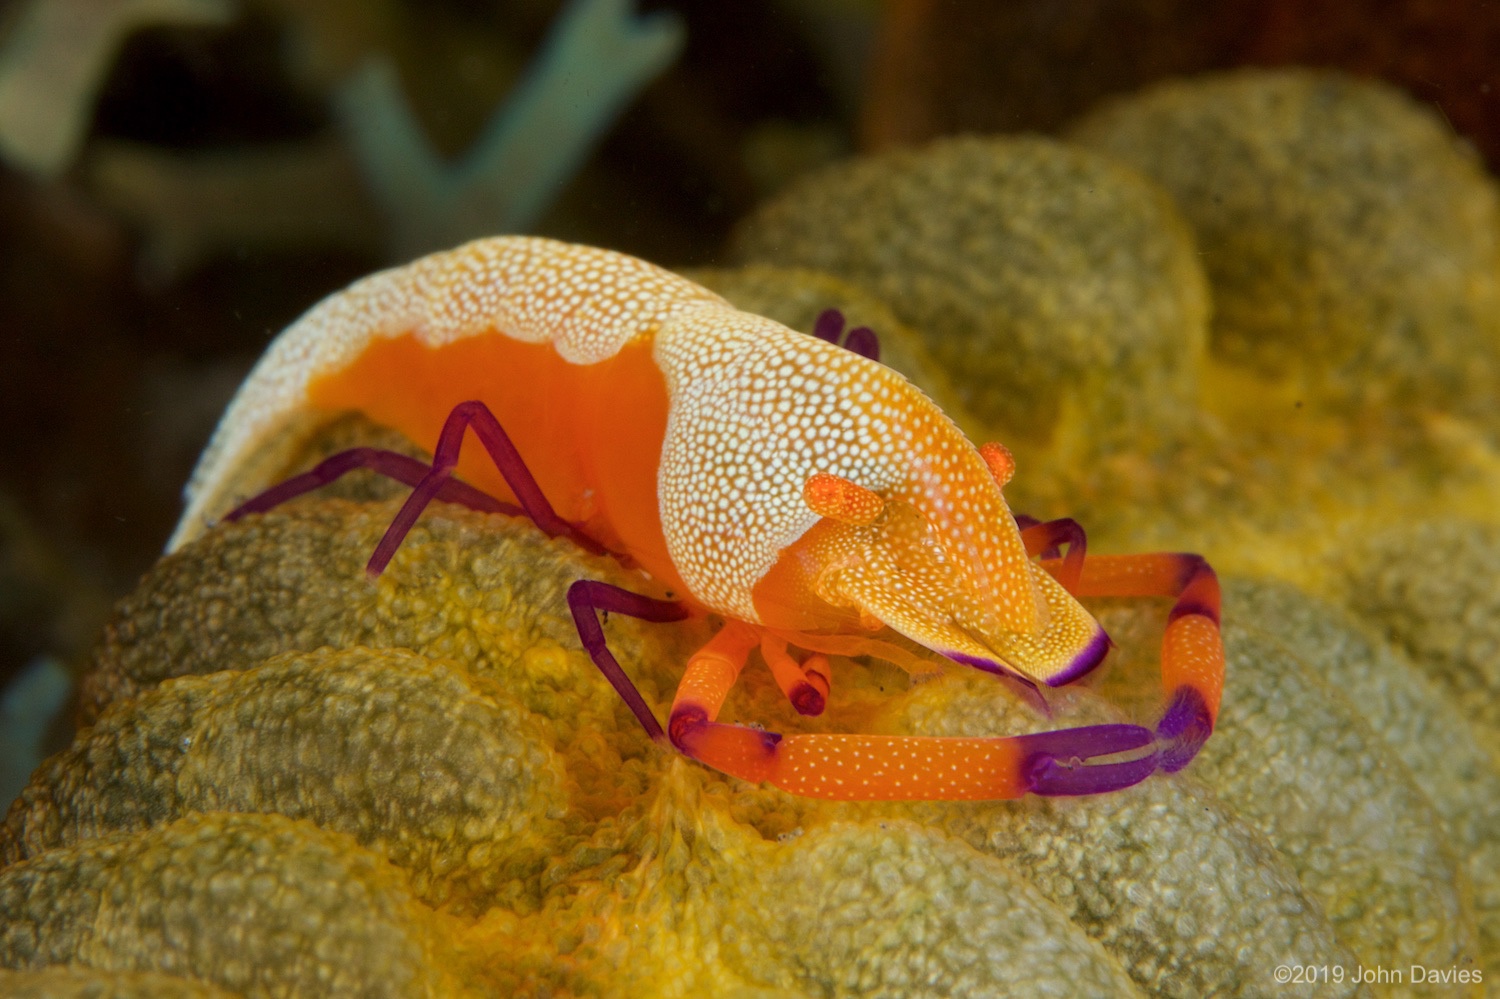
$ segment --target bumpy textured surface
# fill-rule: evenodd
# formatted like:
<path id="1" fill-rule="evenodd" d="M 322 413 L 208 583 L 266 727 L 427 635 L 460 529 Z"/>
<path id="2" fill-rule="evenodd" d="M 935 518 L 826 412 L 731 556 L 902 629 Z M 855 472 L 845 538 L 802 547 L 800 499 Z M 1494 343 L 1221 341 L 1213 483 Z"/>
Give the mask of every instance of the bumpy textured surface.
<path id="1" fill-rule="evenodd" d="M 1473 151 L 1459 142 L 1438 115 L 1391 88 L 1327 72 L 1240 72 L 1198 81 L 1170 82 L 1107 105 L 1081 121 L 1071 132 L 1073 139 L 1127 162 L 1169 189 L 1195 230 L 1214 289 L 1213 348 L 1227 359 L 1273 372 L 1298 374 L 1314 398 L 1380 405 L 1405 396 L 1451 405 L 1455 396 L 1478 407 L 1494 388 L 1500 339 L 1500 201 Z"/>
<path id="2" fill-rule="evenodd" d="M 1388 529 L 1369 538 L 1351 552 L 1346 586 L 1350 608 L 1401 648 L 1487 732 L 1500 732 L 1500 581 L 1500 526 L 1459 520 L 1421 522 Z M 1500 741 L 1491 741 L 1491 747 L 1500 750 Z"/>
<path id="3" fill-rule="evenodd" d="M 1154 780 L 1121 793 L 1091 798 L 1028 801 L 1021 807 L 928 805 L 918 810 L 932 823 L 1025 871 L 1033 884 L 1121 958 L 1134 979 L 1154 995 L 1252 994 L 1263 981 L 1263 966 L 1285 954 L 1315 952 L 1346 962 L 1353 954 L 1298 881 L 1293 858 L 1279 855 L 1236 811 L 1234 797 L 1201 784 L 1193 776 Z M 1024 730 L 1030 713 L 980 678 L 960 675 L 944 685 L 928 685 L 891 709 L 902 712 L 907 730 L 929 735 L 963 735 Z M 1061 702 L 1077 723 L 1105 723 L 1119 717 L 1079 692 Z M 1116 640 L 1149 659 L 1161 632 L 1116 627 Z M 1235 742 L 1233 705 L 1227 705 L 1214 739 Z M 1126 611 L 1127 621 L 1161 621 L 1137 607 Z M 1217 942 L 1208 951 L 1202 947 L 1209 932 Z"/>
<path id="4" fill-rule="evenodd" d="M 275 656 L 251 672 L 220 672 L 167 685 L 117 705 L 67 751 L 49 760 L 28 793 L 12 808 L 0 838 L 0 864 L 116 831 L 133 831 L 199 811 L 271 811 L 348 833 L 412 873 L 414 891 L 431 905 L 488 906 L 501 897 L 523 907 L 537 892 L 524 881 L 540 872 L 543 854 L 512 849 L 511 844 L 553 825 L 565 806 L 561 768 L 545 747 L 545 732 L 513 703 L 490 696 L 492 685 L 412 652 L 356 649 Z"/>
<path id="5" fill-rule="evenodd" d="M 340 732 L 356 717 L 425 717 L 425 704 L 453 703 L 453 731 L 411 725 L 397 754 L 375 739 L 297 758 L 294 782 L 246 779 L 237 808 L 288 809 L 375 842 L 419 885 L 435 865 L 418 847 L 441 818 L 475 806 L 514 831 L 465 856 L 471 869 L 500 876 L 498 891 L 479 876 L 449 878 L 447 906 L 479 917 L 465 931 L 484 986 L 517 993 L 671 994 L 670 982 L 750 995 L 983 995 L 1006 989 L 1069 996 L 1069 982 L 1096 981 L 1098 993 L 1127 994 L 1121 974 L 1146 994 L 1253 993 L 1287 953 L 1352 965 L 1394 955 L 1435 966 L 1467 966 L 1476 953 L 1471 909 L 1458 866 L 1494 850 L 1493 826 L 1470 821 L 1451 836 L 1381 735 L 1341 700 L 1307 692 L 1320 681 L 1312 667 L 1267 646 L 1273 639 L 1232 631 L 1230 677 L 1235 686 L 1202 767 L 1100 799 L 987 805 L 843 806 L 804 801 L 723 778 L 653 747 L 577 647 L 561 596 L 566 581 L 586 574 L 628 585 L 629 576 L 519 522 L 440 507 L 425 519 L 379 584 L 365 582 L 359 569 L 394 505 L 312 498 L 218 530 L 164 561 L 122 609 L 100 658 L 114 680 L 95 694 L 123 696 L 69 754 L 39 774 L 9 826 L 47 826 L 60 808 L 106 810 L 114 792 L 90 753 L 142 781 L 183 785 L 183 761 L 213 748 L 173 742 L 186 704 L 209 696 L 250 719 L 223 748 L 242 760 L 268 760 L 316 722 L 295 707 L 325 700 L 309 675 L 348 675 L 343 697 L 329 700 L 327 728 Z M 1066 692 L 1047 723 L 990 678 L 962 671 L 914 685 L 892 667 L 840 665 L 828 718 L 798 723 L 775 686 L 753 669 L 726 709 L 726 720 L 759 721 L 777 730 L 824 728 L 933 734 L 1004 733 L 1119 719 L 1118 711 L 1086 691 Z M 435 757 L 478 760 L 464 744 L 488 742 L 538 763 L 511 766 L 509 781 L 469 803 L 434 795 L 407 833 L 372 832 L 359 802 L 377 786 L 402 788 Z M 1127 602 L 1102 608 L 1122 657 L 1105 692 L 1140 719 L 1152 716 L 1162 609 Z M 660 711 L 684 656 L 706 633 L 698 626 L 646 626 L 612 617 L 607 626 L 615 651 Z M 1359 638 L 1314 612 L 1271 617 L 1287 648 Z M 549 760 L 563 767 L 563 814 L 517 814 L 514 805 L 546 788 Z M 460 723 L 478 688 L 500 732 L 483 733 Z M 1307 600 L 1280 589 L 1241 584 L 1234 601 Z M 553 858 L 535 878 L 514 873 L 542 851 Z M 331 643 L 356 647 L 349 653 L 287 654 Z M 207 677 L 162 678 L 160 661 Z M 402 710 L 379 710 L 399 677 Z M 1285 762 L 1261 774 L 1260 761 L 1277 745 Z M 1468 815 L 1461 788 L 1441 812 Z M 271 704 L 288 708 L 279 725 L 268 717 Z M 69 852 L 43 851 L 20 867 Z"/>
<path id="6" fill-rule="evenodd" d="M 153 569 L 106 630 L 81 706 L 86 717 L 173 676 L 250 668 L 279 653 L 354 646 L 414 650 L 430 657 L 448 659 L 496 683 L 574 740 L 584 728 L 622 728 L 629 714 L 580 651 L 575 631 L 563 598 L 574 578 L 601 578 L 626 587 L 635 581 L 611 560 L 580 555 L 569 542 L 551 540 L 506 518 L 487 518 L 449 510 L 450 516 L 422 520 L 379 582 L 368 581 L 362 566 L 398 505 L 327 501 L 301 505 L 221 527 L 188 554 L 167 556 Z M 620 661 L 681 662 L 707 630 L 648 628 L 628 619 L 614 619 L 606 630 Z"/>
<path id="7" fill-rule="evenodd" d="M 1417 775 L 1401 765 L 1402 752 L 1379 736 L 1331 678 L 1299 657 L 1283 632 L 1263 619 L 1237 616 L 1226 624 L 1226 708 L 1217 731 L 1191 771 L 1233 804 L 1239 817 L 1261 831 L 1293 868 L 1305 891 L 1320 902 L 1342 941 L 1367 965 L 1386 963 L 1456 966 L 1477 952 L 1477 932 L 1464 883 L 1466 865 Z M 1121 612 L 1107 615 L 1112 634 L 1125 648 L 1108 689 L 1124 702 L 1155 663 L 1131 654 L 1164 623 L 1162 615 Z M 1236 583 L 1230 592 L 1258 608 L 1276 607 L 1277 590 L 1256 584 Z M 1334 621 L 1304 620 L 1296 631 L 1346 632 Z M 1484 832 L 1477 857 L 1492 855 L 1499 838 Z M 1447 720 L 1461 725 L 1449 706 Z"/>
<path id="8" fill-rule="evenodd" d="M 1295 381 L 1187 350 L 1154 375 L 1172 386 L 1206 385 L 1201 401 L 1135 382 L 1107 434 L 1083 417 L 1051 426 L 1056 447 L 1022 456 L 1008 492 L 1042 517 L 1088 511 L 1091 553 L 1205 545 L 1209 559 L 1291 582 L 1226 578 L 1227 685 L 1217 732 L 1187 771 L 1104 797 L 976 804 L 850 805 L 804 800 L 723 777 L 652 744 L 579 647 L 563 593 L 584 576 L 643 591 L 641 576 L 512 520 L 435 504 L 375 584 L 361 570 L 402 493 L 360 473 L 321 494 L 210 532 L 162 561 L 116 611 L 83 694 L 90 730 L 36 776 L 0 836 L 12 864 L 0 874 L 0 964 L 50 976 L 152 971 L 249 995 L 271 994 L 315 964 L 329 980 L 430 981 L 432 994 L 655 996 L 1320 995 L 1387 994 L 1350 983 L 1356 965 L 1500 976 L 1500 733 L 1492 708 L 1497 579 L 1493 415 L 1468 419 L 1415 406 L 1392 376 L 1390 409 L 1354 420 L 1336 406 L 1312 416 Z M 990 677 L 955 669 L 917 681 L 889 664 L 835 660 L 828 713 L 801 719 L 755 660 L 727 701 L 722 720 L 787 731 L 1000 735 L 1157 716 L 1163 602 L 1092 602 L 1118 647 L 1089 688 L 1057 691 L 1044 719 Z M 981 246 L 1019 246 L 1012 235 L 976 236 L 973 259 L 953 261 L 946 220 L 970 216 L 976 185 L 955 171 L 912 204 L 907 243 L 872 246 L 859 211 L 796 221 L 832 254 L 896 253 L 925 275 L 891 305 L 980 297 L 978 276 L 1004 270 Z M 912 363 L 901 328 L 872 292 L 814 272 L 750 268 L 699 276 L 728 299 L 802 328 L 830 304 L 883 334 L 895 363 Z M 604 624 L 612 649 L 658 715 L 714 621 L 648 626 L 613 615 Z M 1066 258 L 1073 240 L 1098 235 L 1125 273 L 1163 273 L 1150 248 L 1183 241 L 1175 222 L 1140 240 L 1053 228 L 1044 242 Z M 352 419 L 288 442 L 272 457 L 300 469 L 325 452 L 363 442 L 419 450 Z M 1025 391 L 1066 411 L 1091 370 L 1062 364 L 1033 371 Z M 1058 174 L 1030 142 L 965 143 L 936 150 L 1000 150 L 1062 188 L 1098 174 Z M 1017 312 L 1081 294 L 1069 268 L 1013 293 Z M 943 402 L 943 378 L 983 396 L 989 369 L 962 363 L 929 380 Z M 1345 980 L 1279 986 L 1279 964 L 1343 968 Z M 905 191 L 921 153 L 861 166 Z M 1479 333 L 1459 316 L 1430 332 L 1473 350 Z M 273 961 L 242 957 L 291 911 Z M 1464 995 L 1463 987 L 1407 983 L 1388 994 Z M 1328 367 L 1321 342 L 1292 338 L 1308 365 Z M 1191 322 L 1140 349 L 1194 344 Z M 970 414 L 961 425 L 1013 442 L 991 418 Z M 1112 358 L 1113 326 L 1084 355 Z M 247 924 L 203 916 L 215 899 Z M 1046 198 L 1087 200 L 1076 187 Z"/>
<path id="9" fill-rule="evenodd" d="M 948 370 L 965 372 L 958 393 L 976 416 L 1007 432 L 1008 439 L 1077 432 L 1080 421 L 1090 434 L 1145 433 L 1164 420 L 1173 421 L 1192 397 L 1194 364 L 1206 336 L 1207 294 L 1191 238 L 1176 211 L 1159 189 L 1105 157 L 1047 140 L 968 138 L 836 165 L 796 183 L 745 221 L 738 234 L 734 253 L 746 262 L 813 268 L 846 279 L 887 301 L 900 318 L 923 333 L 933 354 Z"/>
<path id="10" fill-rule="evenodd" d="M 741 855 L 723 856 L 726 882 L 740 885 L 746 904 L 726 912 L 725 941 L 731 963 L 749 970 L 778 965 L 788 968 L 787 981 L 812 994 L 980 997 L 1006 993 L 1036 996 L 1101 995 L 1132 996 L 1140 994 L 1116 959 L 1021 874 L 946 836 L 908 822 L 882 823 L 873 833 L 869 826 L 835 822 L 799 837 L 787 849 L 753 845 Z M 944 941 L 936 954 L 928 942 Z"/>
<path id="11" fill-rule="evenodd" d="M 0 971 L 0 993 L 15 999 L 234 999 L 235 994 L 200 981 L 154 972 L 110 971 L 71 967 L 51 967 L 46 969 L 22 972 Z"/>
<path id="12" fill-rule="evenodd" d="M 1298 637 L 1294 647 L 1283 646 L 1326 685 L 1321 692 L 1329 698 L 1344 698 L 1370 728 L 1390 745 L 1441 817 L 1473 887 L 1482 954 L 1500 955 L 1500 827 L 1500 753 L 1494 753 L 1497 727 L 1478 718 L 1474 725 L 1465 721 L 1463 699 L 1452 697 L 1440 682 L 1404 661 L 1397 651 L 1360 626 L 1351 614 L 1332 604 L 1309 597 L 1286 584 L 1252 585 L 1233 583 L 1225 595 L 1246 621 L 1259 622 L 1272 639 L 1285 642 L 1277 633 L 1285 629 Z M 1394 614 L 1415 616 L 1423 603 L 1391 603 Z M 1500 566 L 1493 562 L 1486 570 L 1493 579 Z M 1396 563 L 1408 573 L 1417 564 Z"/>
<path id="13" fill-rule="evenodd" d="M 0 908 L 8 916 L 0 931 L 0 962 L 14 969 L 36 969 L 69 961 L 104 970 L 155 970 L 192 976 L 245 995 L 310 993 L 406 996 L 444 990 L 464 994 L 448 971 L 452 956 L 443 940 L 444 920 L 413 902 L 402 872 L 358 848 L 350 838 L 278 816 L 201 813 L 145 832 L 104 837 L 73 848 L 62 848 L 9 867 L 0 876 Z"/>

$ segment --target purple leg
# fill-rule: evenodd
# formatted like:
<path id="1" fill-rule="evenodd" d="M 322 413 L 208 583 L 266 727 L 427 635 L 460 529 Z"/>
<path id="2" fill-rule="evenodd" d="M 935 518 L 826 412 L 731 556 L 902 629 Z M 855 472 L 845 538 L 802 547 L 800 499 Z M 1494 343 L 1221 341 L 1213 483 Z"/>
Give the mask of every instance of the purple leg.
<path id="1" fill-rule="evenodd" d="M 840 310 L 831 308 L 821 312 L 814 324 L 813 334 L 821 339 L 838 345 L 842 337 L 842 345 L 852 352 L 875 361 L 879 361 L 880 351 L 878 337 L 870 327 L 857 327 L 844 334 L 845 317 Z"/>
<path id="2" fill-rule="evenodd" d="M 1149 729 L 1131 724 L 1110 724 L 1040 733 L 1018 737 L 1028 755 L 1024 766 L 1030 791 L 1043 796 L 1073 796 L 1094 794 L 1121 789 L 1140 782 L 1157 770 L 1160 762 L 1156 750 L 1145 756 L 1121 762 L 1101 764 L 1086 764 L 1087 759 L 1140 749 L 1152 745 L 1157 736 Z"/>
<path id="3" fill-rule="evenodd" d="M 381 574 L 425 507 L 440 494 L 456 466 L 466 429 L 472 429 L 516 496 L 523 511 L 541 530 L 552 536 L 567 536 L 582 548 L 596 554 L 604 554 L 603 547 L 556 514 L 505 431 L 486 405 L 478 400 L 458 404 L 450 413 L 440 434 L 432 466 L 417 485 L 389 527 L 366 566 L 367 574 L 373 578 Z"/>
<path id="4" fill-rule="evenodd" d="M 356 469 L 367 469 L 410 486 L 417 486 L 429 472 L 429 466 L 417 459 L 393 451 L 364 447 L 359 447 L 334 454 L 310 470 L 279 483 L 243 503 L 222 518 L 229 523 L 249 514 L 266 512 L 292 499 L 327 485 Z M 519 507 L 501 501 L 459 480 L 448 480 L 435 498 L 443 501 L 456 503 L 481 512 L 500 513 L 513 516 L 524 514 Z"/>
<path id="5" fill-rule="evenodd" d="M 1156 736 L 1164 743 L 1161 753 L 1160 769 L 1168 773 L 1179 771 L 1193 759 L 1212 733 L 1213 720 L 1201 695 L 1194 688 L 1183 686 L 1175 692 L 1157 727 Z"/>
<path id="6" fill-rule="evenodd" d="M 880 358 L 880 350 L 878 337 L 871 328 L 862 326 L 850 330 L 844 338 L 844 347 L 852 352 L 878 362 Z"/>
<path id="7" fill-rule="evenodd" d="M 670 622 L 684 619 L 690 615 L 686 608 L 677 603 L 653 599 L 598 581 L 581 580 L 570 585 L 567 598 L 581 641 L 596 665 L 614 687 L 641 723 L 653 741 L 666 743 L 666 735 L 655 715 L 608 648 L 597 612 L 614 612 L 652 622 Z"/>
<path id="8" fill-rule="evenodd" d="M 1125 762 L 1079 766 L 1070 766 L 1058 762 L 1055 758 L 1043 754 L 1028 762 L 1027 781 L 1032 793 L 1044 796 L 1083 796 L 1115 791 L 1138 784 L 1158 770 L 1158 757 L 1154 754 Z"/>
<path id="9" fill-rule="evenodd" d="M 1070 592 L 1076 589 L 1080 579 L 1086 554 L 1086 534 L 1081 525 L 1071 518 L 1064 518 L 1041 523 L 1035 522 L 1032 518 L 1026 517 L 1030 525 L 1022 527 L 1023 539 L 1029 551 L 1038 551 L 1043 559 L 1058 558 L 1061 544 L 1067 544 L 1068 548 L 1058 580 Z M 1017 516 L 1017 523 L 1021 524 L 1022 518 Z"/>
<path id="10" fill-rule="evenodd" d="M 820 313 L 814 324 L 813 334 L 819 338 L 831 343 L 837 344 L 845 323 L 845 318 L 840 310 L 831 308 Z"/>

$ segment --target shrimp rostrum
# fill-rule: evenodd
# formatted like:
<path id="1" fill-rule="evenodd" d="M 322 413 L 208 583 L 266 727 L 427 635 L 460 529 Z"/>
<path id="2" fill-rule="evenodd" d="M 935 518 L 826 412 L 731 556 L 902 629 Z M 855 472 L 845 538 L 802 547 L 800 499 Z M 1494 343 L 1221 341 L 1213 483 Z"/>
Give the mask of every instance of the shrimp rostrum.
<path id="1" fill-rule="evenodd" d="M 277 338 L 234 399 L 194 475 L 174 549 L 216 519 L 261 511 L 355 467 L 370 467 L 416 487 L 369 562 L 371 575 L 381 572 L 428 501 L 441 498 L 488 510 L 523 510 L 542 530 L 633 561 L 678 599 L 669 602 L 586 579 L 567 595 L 584 646 L 654 739 L 727 774 L 802 795 L 841 799 L 963 799 L 1104 793 L 1186 765 L 1209 736 L 1217 714 L 1223 677 L 1218 581 L 1205 560 L 1189 554 L 1093 555 L 1074 521 L 1017 522 L 1002 493 L 1014 463 L 1000 444 L 975 447 L 925 395 L 850 341 L 845 348 L 742 311 L 684 278 L 623 254 L 535 238 L 486 239 L 366 278 L 315 306 Z M 721 706 L 756 648 L 797 711 L 817 715 L 829 699 L 830 654 L 912 659 L 886 628 L 965 666 L 1050 688 L 1076 680 L 1104 660 L 1110 639 L 1076 598 L 1101 595 L 1174 597 L 1161 655 L 1165 710 L 1156 726 L 1110 724 L 996 738 L 777 733 L 717 721 Z M 235 508 L 231 473 L 256 449 L 308 415 L 351 410 L 435 446 L 432 465 L 374 448 L 345 452 Z M 659 621 L 712 613 L 724 626 L 688 661 L 664 726 L 609 652 L 598 619 L 601 609 Z M 469 429 L 483 446 L 459 453 Z"/>

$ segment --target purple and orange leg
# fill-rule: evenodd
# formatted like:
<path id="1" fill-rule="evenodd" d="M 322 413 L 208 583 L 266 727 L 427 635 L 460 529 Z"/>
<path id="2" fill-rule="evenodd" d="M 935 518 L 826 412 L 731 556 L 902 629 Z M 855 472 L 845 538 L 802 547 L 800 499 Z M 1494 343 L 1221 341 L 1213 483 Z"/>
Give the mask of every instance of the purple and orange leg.
<path id="1" fill-rule="evenodd" d="M 754 782 L 765 782 L 796 795 L 843 800 L 963 800 L 1017 798 L 1029 793 L 1067 795 L 1100 793 L 1136 784 L 1158 768 L 1155 751 L 1123 761 L 1081 766 L 1082 760 L 1150 749 L 1156 736 L 1149 729 L 1134 725 L 1105 725 L 1013 737 L 982 738 L 823 734 L 782 734 L 716 721 L 721 707 L 760 637 L 755 627 L 732 621 L 690 660 L 672 706 L 667 730 L 672 742 L 682 753 L 732 776 Z"/>
<path id="2" fill-rule="evenodd" d="M 1028 555 L 1043 557 L 1044 566 L 1065 589 L 1076 595 L 1086 556 L 1086 535 L 1083 527 L 1070 517 L 1040 523 L 1029 517 L 1017 516 L 1017 521 Z M 1066 555 L 1060 557 L 1060 549 L 1065 543 L 1068 547 Z"/>
<path id="3" fill-rule="evenodd" d="M 800 664 L 788 650 L 788 641 L 783 637 L 766 631 L 760 642 L 761 652 L 776 682 L 797 712 L 807 716 L 821 715 L 829 698 L 831 670 L 827 656 L 821 653 L 812 653 Z"/>
<path id="4" fill-rule="evenodd" d="M 1167 596 L 1176 598 L 1163 639 L 1161 661 L 1163 686 L 1169 702 L 1157 728 L 1161 770 L 1174 773 L 1190 762 L 1211 734 L 1218 715 L 1224 680 L 1224 655 L 1220 626 L 1220 586 L 1215 572 L 1200 555 L 1182 553 L 1098 556 L 1087 559 L 1074 594 L 1081 596 Z"/>

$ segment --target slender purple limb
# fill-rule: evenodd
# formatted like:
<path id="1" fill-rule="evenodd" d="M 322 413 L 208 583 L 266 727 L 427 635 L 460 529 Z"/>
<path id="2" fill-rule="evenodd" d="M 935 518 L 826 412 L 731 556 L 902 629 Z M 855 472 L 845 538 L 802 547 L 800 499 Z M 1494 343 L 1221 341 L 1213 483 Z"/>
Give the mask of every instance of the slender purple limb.
<path id="1" fill-rule="evenodd" d="M 651 622 L 672 622 L 689 617 L 689 611 L 681 604 L 649 598 L 603 582 L 582 580 L 572 584 L 568 590 L 567 599 L 581 641 L 596 665 L 630 708 L 654 741 L 666 742 L 666 734 L 653 712 L 608 648 L 606 639 L 596 612 L 614 612 Z"/>
<path id="2" fill-rule="evenodd" d="M 225 515 L 223 521 L 235 521 L 249 514 L 266 512 L 292 499 L 332 483 L 351 471 L 365 469 L 411 486 L 417 486 L 429 472 L 429 466 L 417 459 L 389 450 L 361 447 L 333 454 L 308 471 L 288 479 L 256 495 Z M 481 512 L 498 513 L 514 516 L 524 514 L 519 507 L 502 501 L 459 480 L 448 480 L 435 498 L 443 501 L 456 503 Z"/>
<path id="3" fill-rule="evenodd" d="M 1213 720 L 1200 693 L 1192 687 L 1182 686 L 1175 691 L 1163 716 L 1157 726 L 1156 736 L 1162 743 L 1160 769 L 1169 773 L 1181 770 L 1193 759 L 1212 733 Z"/>
<path id="4" fill-rule="evenodd" d="M 869 327 L 857 327 L 844 334 L 845 318 L 841 310 L 830 308 L 824 310 L 814 322 L 813 335 L 830 343 L 839 344 L 854 353 L 872 360 L 879 361 L 880 355 L 879 339 L 876 333 Z"/>
<path id="5" fill-rule="evenodd" d="M 1026 779 L 1031 792 L 1043 796 L 1082 796 L 1116 791 L 1139 783 L 1152 775 L 1158 768 L 1158 757 L 1154 754 L 1120 763 L 1068 766 L 1047 755 L 1028 762 Z"/>
<path id="6" fill-rule="evenodd" d="M 1152 744 L 1157 736 L 1150 730 L 1140 725 L 1117 723 L 1041 732 L 1015 737 L 1029 755 L 1045 754 L 1064 761 L 1076 759 L 1083 760 L 1143 748 Z"/>
<path id="7" fill-rule="evenodd" d="M 1047 796 L 1069 796 L 1095 794 L 1131 786 L 1151 775 L 1158 767 L 1158 757 L 1155 751 L 1143 757 L 1114 763 L 1088 764 L 1087 759 L 1144 748 L 1153 744 L 1157 735 L 1140 725 L 1110 724 L 1046 732 L 1017 737 L 1027 755 L 1022 767 L 1029 789 L 1034 793 Z"/>
<path id="8" fill-rule="evenodd" d="M 820 313 L 814 324 L 813 333 L 816 337 L 836 345 L 845 325 L 845 318 L 839 309 L 829 308 Z"/>
<path id="9" fill-rule="evenodd" d="M 871 328 L 862 326 L 850 330 L 844 337 L 843 346 L 852 352 L 878 362 L 880 358 L 880 348 L 878 336 Z"/>
<path id="10" fill-rule="evenodd" d="M 373 578 L 382 573 L 425 507 L 440 494 L 456 468 L 466 429 L 472 429 L 519 501 L 521 509 L 541 530 L 552 536 L 567 536 L 581 547 L 596 554 L 604 554 L 603 547 L 556 514 L 502 426 L 483 402 L 472 400 L 457 405 L 450 413 L 439 436 L 432 465 L 413 491 L 388 528 L 366 566 L 366 573 Z"/>

